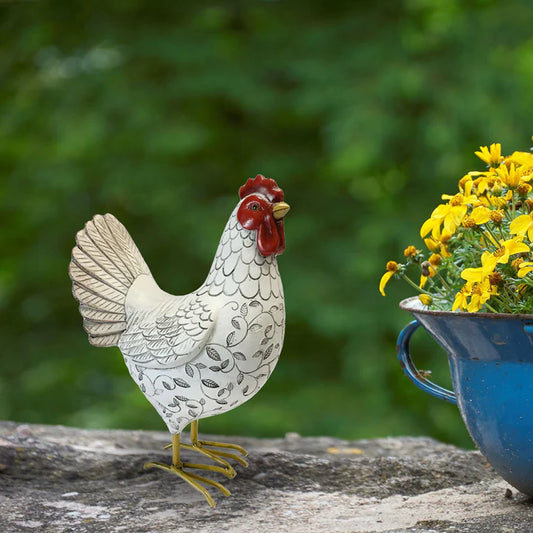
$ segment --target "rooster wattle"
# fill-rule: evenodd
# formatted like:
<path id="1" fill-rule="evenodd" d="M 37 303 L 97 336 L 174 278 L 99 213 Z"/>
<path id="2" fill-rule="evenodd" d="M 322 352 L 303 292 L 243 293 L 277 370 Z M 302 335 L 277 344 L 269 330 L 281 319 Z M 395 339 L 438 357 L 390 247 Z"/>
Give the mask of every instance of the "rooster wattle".
<path id="1" fill-rule="evenodd" d="M 276 259 L 285 249 L 283 218 L 289 209 L 283 193 L 274 180 L 258 175 L 239 189 L 240 200 L 227 223 L 206 281 L 194 292 L 181 296 L 170 295 L 159 288 L 139 251 L 123 225 L 112 215 L 97 215 L 77 234 L 69 269 L 74 296 L 79 302 L 84 327 L 93 346 L 119 346 L 131 376 L 166 423 L 172 436 L 172 465 L 150 462 L 145 467 L 156 467 L 175 473 L 203 494 L 212 507 L 215 503 L 203 484 L 215 487 L 228 497 L 229 491 L 220 483 L 187 470 L 196 469 L 220 472 L 231 479 L 236 474 L 228 459 L 248 465 L 237 453 L 246 456 L 246 450 L 236 445 L 198 440 L 198 420 L 230 410 L 240 405 L 257 393 L 273 371 L 282 349 L 285 324 L 284 296 Z M 180 448 L 195 450 L 214 461 L 215 465 L 186 464 L 180 460 Z M 180 443 L 180 432 L 191 423 L 191 444 Z"/>

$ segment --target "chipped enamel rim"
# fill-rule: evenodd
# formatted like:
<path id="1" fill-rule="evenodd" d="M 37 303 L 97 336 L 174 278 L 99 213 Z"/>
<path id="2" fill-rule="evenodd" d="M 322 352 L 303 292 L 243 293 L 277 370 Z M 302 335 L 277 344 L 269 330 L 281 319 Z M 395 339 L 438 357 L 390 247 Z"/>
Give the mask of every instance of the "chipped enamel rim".
<path id="1" fill-rule="evenodd" d="M 477 317 L 498 320 L 521 319 L 533 320 L 533 314 L 496 313 L 472 313 L 457 311 L 442 311 L 429 309 L 421 303 L 418 297 L 414 296 L 401 301 L 399 305 L 400 308 L 413 314 L 421 314 L 433 316 L 453 316 L 473 318 Z"/>

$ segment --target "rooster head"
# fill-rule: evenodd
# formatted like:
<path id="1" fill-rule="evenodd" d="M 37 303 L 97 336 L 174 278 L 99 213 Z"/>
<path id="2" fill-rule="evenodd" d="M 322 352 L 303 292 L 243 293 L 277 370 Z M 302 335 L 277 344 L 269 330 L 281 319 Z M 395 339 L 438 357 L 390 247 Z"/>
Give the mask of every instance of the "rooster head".
<path id="1" fill-rule="evenodd" d="M 272 255 L 280 255 L 285 250 L 284 223 L 283 218 L 290 208 L 288 204 L 283 201 L 284 195 L 282 189 L 277 186 L 275 180 L 266 178 L 258 174 L 254 179 L 250 178 L 239 190 L 239 195 L 242 200 L 237 212 L 237 218 L 242 227 L 248 230 L 257 230 L 257 246 L 260 253 L 265 257 Z"/>

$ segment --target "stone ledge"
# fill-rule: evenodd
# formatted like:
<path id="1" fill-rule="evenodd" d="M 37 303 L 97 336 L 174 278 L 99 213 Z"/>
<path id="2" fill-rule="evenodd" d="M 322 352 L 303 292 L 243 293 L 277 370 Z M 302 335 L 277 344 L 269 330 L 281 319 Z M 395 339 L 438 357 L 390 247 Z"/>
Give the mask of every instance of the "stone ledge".
<path id="1" fill-rule="evenodd" d="M 0 530 L 8 532 L 152 532 L 251 533 L 262 530 L 278 533 L 310 533 L 319 532 L 354 533 L 505 532 L 509 533 L 530 531 L 533 523 L 533 504 L 498 477 L 478 452 L 464 450 L 429 439 L 412 437 L 349 441 L 325 437 L 305 438 L 290 433 L 283 439 L 264 439 L 211 437 L 240 444 L 249 450 L 249 468 L 236 467 L 238 474 L 235 479 L 216 478 L 232 491 L 232 496 L 227 499 L 212 489 L 218 507 L 210 509 L 202 496 L 176 477 L 159 470 L 143 470 L 143 464 L 149 460 L 168 462 L 170 454 L 161 449 L 169 440 L 168 433 L 141 431 L 105 431 L 0 422 Z"/>

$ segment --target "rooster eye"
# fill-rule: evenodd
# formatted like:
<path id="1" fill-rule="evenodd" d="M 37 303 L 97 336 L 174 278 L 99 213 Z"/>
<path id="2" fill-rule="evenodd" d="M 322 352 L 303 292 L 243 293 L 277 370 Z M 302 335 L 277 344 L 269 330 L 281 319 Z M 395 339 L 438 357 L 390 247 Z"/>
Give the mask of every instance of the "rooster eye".
<path id="1" fill-rule="evenodd" d="M 260 204 L 255 203 L 251 204 L 250 209 L 255 211 L 259 210 L 260 206 L 258 205 Z"/>

